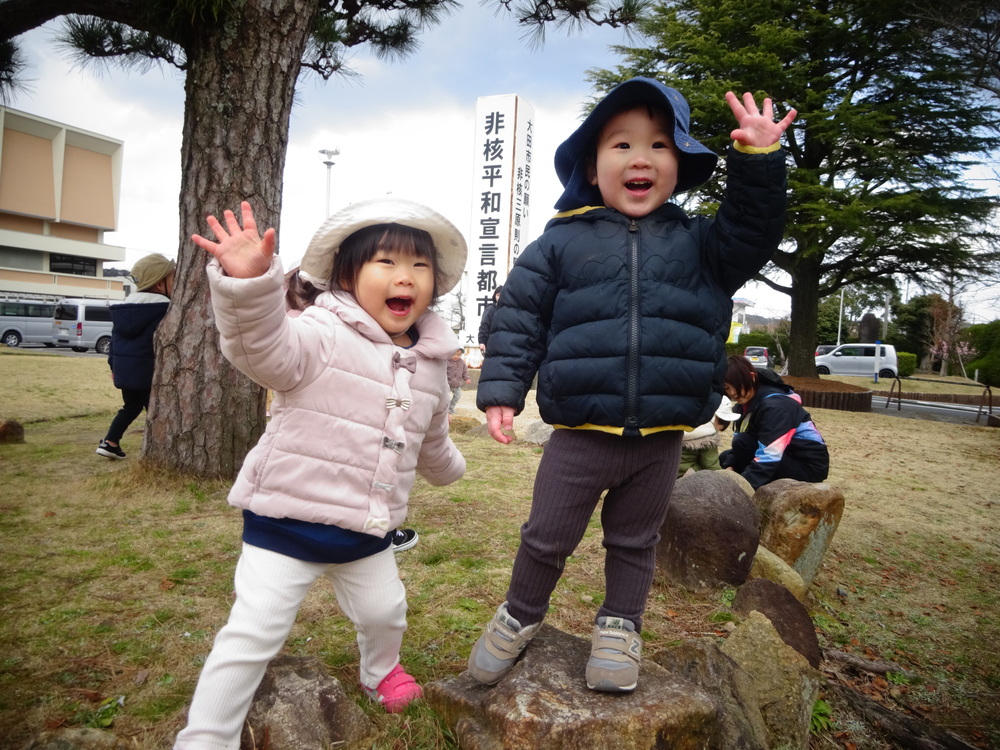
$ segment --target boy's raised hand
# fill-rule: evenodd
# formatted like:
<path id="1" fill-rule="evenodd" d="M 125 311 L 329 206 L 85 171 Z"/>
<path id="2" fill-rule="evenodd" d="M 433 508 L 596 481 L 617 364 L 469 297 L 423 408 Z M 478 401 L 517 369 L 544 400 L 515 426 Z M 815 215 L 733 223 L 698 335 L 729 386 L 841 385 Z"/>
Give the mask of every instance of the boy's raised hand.
<path id="1" fill-rule="evenodd" d="M 196 234 L 192 236 L 192 241 L 215 257 L 229 276 L 237 278 L 251 278 L 260 276 L 268 271 L 275 248 L 275 230 L 271 228 L 267 229 L 262 238 L 258 235 L 257 227 L 250 204 L 244 200 L 241 204 L 242 222 L 242 229 L 233 212 L 228 209 L 224 211 L 225 227 L 212 215 L 207 217 L 207 223 L 218 241 L 214 242 Z"/>
<path id="2" fill-rule="evenodd" d="M 789 110 L 781 121 L 773 122 L 774 113 L 771 98 L 764 98 L 762 112 L 758 109 L 752 93 L 744 92 L 742 104 L 733 92 L 726 92 L 726 99 L 737 121 L 739 127 L 731 132 L 731 138 L 743 145 L 760 148 L 766 148 L 778 142 L 782 134 L 795 118 L 797 113 L 794 108 Z"/>

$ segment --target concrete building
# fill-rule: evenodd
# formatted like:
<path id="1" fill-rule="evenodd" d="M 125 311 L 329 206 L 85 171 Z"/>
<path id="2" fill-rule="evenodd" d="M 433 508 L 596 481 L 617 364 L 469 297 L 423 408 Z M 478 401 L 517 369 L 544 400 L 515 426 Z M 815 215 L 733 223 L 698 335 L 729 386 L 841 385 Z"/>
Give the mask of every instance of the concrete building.
<path id="1" fill-rule="evenodd" d="M 0 107 L 0 298 L 22 297 L 51 300 L 67 297 L 85 297 L 116 300 L 125 299 L 124 277 L 104 277 L 104 263 L 121 264 L 125 259 L 125 248 L 104 243 L 105 233 L 117 229 L 124 142 L 5 107 Z"/>

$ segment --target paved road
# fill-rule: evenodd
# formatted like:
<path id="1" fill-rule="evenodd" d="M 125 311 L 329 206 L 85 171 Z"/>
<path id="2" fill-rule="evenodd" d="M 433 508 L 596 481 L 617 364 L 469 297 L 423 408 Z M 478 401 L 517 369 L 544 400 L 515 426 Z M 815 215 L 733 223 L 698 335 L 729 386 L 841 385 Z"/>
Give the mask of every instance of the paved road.
<path id="1" fill-rule="evenodd" d="M 877 413 L 912 419 L 918 419 L 975 425 L 978 410 L 977 406 L 950 404 L 902 399 L 901 407 L 894 398 L 886 409 L 886 397 L 875 395 L 872 400 L 872 413 Z M 979 418 L 978 425 L 986 426 L 987 414 L 985 408 Z M 1000 413 L 1000 404 L 995 403 L 993 410 L 994 414 Z"/>

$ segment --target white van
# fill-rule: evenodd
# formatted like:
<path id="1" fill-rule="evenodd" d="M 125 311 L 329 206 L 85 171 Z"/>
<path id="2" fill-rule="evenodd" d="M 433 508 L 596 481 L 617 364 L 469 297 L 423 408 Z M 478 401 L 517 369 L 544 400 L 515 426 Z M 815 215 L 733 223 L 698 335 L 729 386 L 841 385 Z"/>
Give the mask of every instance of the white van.
<path id="1" fill-rule="evenodd" d="M 19 299 L 19 300 L 0 300 L 0 339 L 7 347 L 17 347 L 23 343 L 40 343 L 52 347 L 52 337 L 55 303 L 36 300 Z"/>
<path id="2" fill-rule="evenodd" d="M 896 378 L 898 371 L 897 355 L 893 345 L 883 344 L 879 346 L 880 352 L 876 352 L 876 344 L 872 343 L 842 344 L 830 352 L 814 357 L 818 375 L 873 376 L 877 372 L 880 378 Z"/>
<path id="3" fill-rule="evenodd" d="M 51 341 L 54 346 L 70 346 L 74 351 L 83 352 L 92 348 L 102 355 L 110 352 L 112 324 L 109 300 L 75 298 L 60 300 L 56 307 L 51 335 Z"/>

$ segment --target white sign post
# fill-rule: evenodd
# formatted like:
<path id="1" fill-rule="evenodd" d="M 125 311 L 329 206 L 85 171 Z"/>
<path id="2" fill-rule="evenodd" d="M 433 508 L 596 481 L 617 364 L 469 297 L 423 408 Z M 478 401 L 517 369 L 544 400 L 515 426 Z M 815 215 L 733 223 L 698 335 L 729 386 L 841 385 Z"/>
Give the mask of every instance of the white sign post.
<path id="1" fill-rule="evenodd" d="M 474 167 L 472 186 L 472 218 L 469 239 L 469 254 L 464 281 L 465 327 L 460 333 L 462 346 L 466 348 L 468 365 L 480 364 L 478 334 L 482 315 L 496 288 L 504 283 L 523 246 L 527 242 L 534 128 L 534 107 L 515 94 L 477 98 Z"/>

